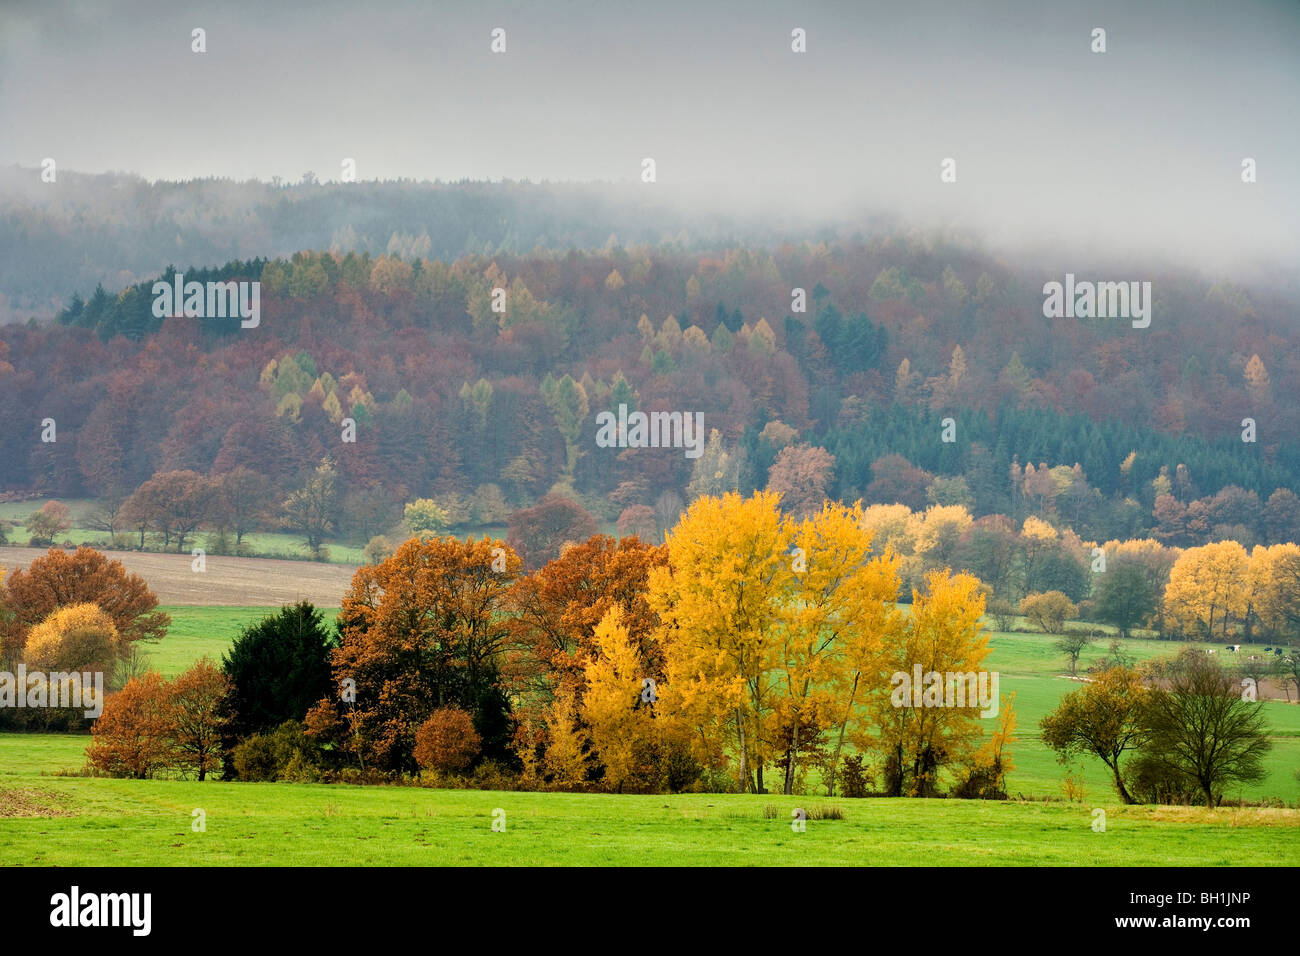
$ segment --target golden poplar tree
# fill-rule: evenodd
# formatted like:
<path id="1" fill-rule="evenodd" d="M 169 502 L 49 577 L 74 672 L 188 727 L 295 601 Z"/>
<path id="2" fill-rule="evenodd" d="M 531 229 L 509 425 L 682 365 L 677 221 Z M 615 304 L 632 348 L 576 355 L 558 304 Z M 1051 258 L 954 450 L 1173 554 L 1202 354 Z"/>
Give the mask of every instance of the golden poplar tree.
<path id="1" fill-rule="evenodd" d="M 1228 635 L 1228 626 L 1232 618 L 1244 619 L 1248 604 L 1248 588 L 1247 573 L 1249 561 L 1244 547 L 1236 541 L 1226 540 L 1188 549 L 1181 554 L 1173 565 L 1165 593 L 1165 612 L 1176 626 L 1201 638 L 1211 638 L 1217 626 L 1225 639 Z"/>
<path id="2" fill-rule="evenodd" d="M 775 493 L 759 492 L 747 499 L 735 493 L 697 499 L 666 538 L 669 566 L 651 571 L 648 600 L 663 622 L 662 637 L 668 682 L 673 691 L 677 715 L 689 726 L 697 755 L 705 762 L 715 762 L 729 741 L 738 757 L 740 785 L 756 793 L 763 788 L 763 768 L 771 759 L 770 745 L 777 722 L 776 704 L 782 638 L 780 618 L 792 594 L 791 528 L 782 518 Z"/>
<path id="3" fill-rule="evenodd" d="M 592 656 L 585 662 L 586 690 L 582 700 L 582 716 L 588 727 L 592 746 L 605 771 L 605 784 L 612 789 L 621 791 L 628 782 L 644 777 L 652 768 L 645 763 L 654 746 L 656 730 L 653 708 L 660 691 L 657 684 L 645 684 L 649 670 L 625 624 L 621 605 L 614 604 L 594 629 Z"/>
<path id="4" fill-rule="evenodd" d="M 893 674 L 907 674 L 910 680 L 918 664 L 923 674 L 978 673 L 990 649 L 980 621 L 985 603 L 978 579 L 967 573 L 952 575 L 945 569 L 927 574 L 925 591 L 913 591 L 912 613 L 904 639 L 885 648 L 885 674 L 889 678 L 871 687 L 873 716 L 879 732 L 858 737 L 859 750 L 877 749 L 883 755 L 886 789 L 891 795 L 928 796 L 938 792 L 940 774 L 946 765 L 971 765 L 983 735 L 979 705 L 944 707 L 923 695 L 919 704 L 910 695 L 896 695 Z"/>

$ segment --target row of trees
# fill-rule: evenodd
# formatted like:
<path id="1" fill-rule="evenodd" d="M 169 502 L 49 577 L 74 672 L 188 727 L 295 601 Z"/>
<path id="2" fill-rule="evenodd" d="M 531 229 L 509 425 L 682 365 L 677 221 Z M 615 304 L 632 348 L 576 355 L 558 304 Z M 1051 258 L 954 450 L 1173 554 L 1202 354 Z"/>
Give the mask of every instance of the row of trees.
<path id="1" fill-rule="evenodd" d="M 967 574 L 929 573 L 908 614 L 899 608 L 899 558 L 875 546 L 861 509 L 829 504 L 810 516 L 782 514 L 775 494 L 698 498 L 661 546 L 594 535 L 530 573 L 506 542 L 411 538 L 380 564 L 360 568 L 342 605 L 336 647 L 310 607 L 288 608 L 242 635 L 221 667 L 228 684 L 221 713 L 228 774 L 260 776 L 280 758 L 322 772 L 413 773 L 424 767 L 446 773 L 489 764 L 510 769 L 524 786 L 645 791 L 710 787 L 794 793 L 819 778 L 832 792 L 841 778 L 856 793 L 866 787 L 859 755 L 870 753 L 882 792 L 928 796 L 951 788 L 965 795 L 996 795 L 1011 764 L 1006 746 L 1015 723 L 1011 701 L 1000 701 L 1000 718 L 983 723 L 975 699 L 951 708 L 895 698 L 890 676 L 897 672 L 978 672 L 988 651 L 979 581 Z"/>

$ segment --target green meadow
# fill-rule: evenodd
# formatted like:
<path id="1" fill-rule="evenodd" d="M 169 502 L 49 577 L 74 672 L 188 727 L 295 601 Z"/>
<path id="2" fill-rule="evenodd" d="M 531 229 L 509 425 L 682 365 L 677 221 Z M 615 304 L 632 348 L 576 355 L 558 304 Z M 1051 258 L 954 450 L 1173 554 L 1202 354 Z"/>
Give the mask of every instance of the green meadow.
<path id="1" fill-rule="evenodd" d="M 715 794 L 660 796 L 592 795 L 376 787 L 43 777 L 10 769 L 25 749 L 7 737 L 0 749 L 0 865 L 879 865 L 1137 865 L 1220 866 L 1300 864 L 1300 810 L 1120 807 L 1109 800 L 1086 804 L 889 799 L 847 799 Z M 38 809 L 42 816 L 5 816 L 6 804 Z M 808 817 L 803 833 L 792 830 L 793 813 L 802 808 Z M 1104 833 L 1092 827 L 1097 807 L 1106 810 Z M 818 819 L 827 807 L 839 809 L 842 819 Z M 31 767 L 52 763 L 36 752 Z"/>

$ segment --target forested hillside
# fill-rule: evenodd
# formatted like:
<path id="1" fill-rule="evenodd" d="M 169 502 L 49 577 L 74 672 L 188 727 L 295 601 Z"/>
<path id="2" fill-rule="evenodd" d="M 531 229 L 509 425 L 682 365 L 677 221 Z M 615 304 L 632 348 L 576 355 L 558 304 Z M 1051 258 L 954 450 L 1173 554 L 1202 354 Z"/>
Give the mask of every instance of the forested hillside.
<path id="1" fill-rule="evenodd" d="M 184 267 L 185 280 L 261 280 L 261 322 L 154 316 L 151 278 L 118 291 L 78 289 L 52 326 L 12 325 L 0 331 L 1 486 L 9 490 L 121 500 L 157 473 L 190 470 L 205 476 L 246 469 L 269 481 L 268 500 L 281 500 L 328 456 L 339 472 L 337 533 L 363 542 L 400 518 L 403 501 L 428 495 L 452 505 L 452 522 L 497 521 L 557 490 L 576 498 L 596 517 L 610 522 L 631 508 L 654 511 L 660 531 L 697 494 L 771 487 L 787 492 L 787 505 L 825 492 L 848 502 L 965 505 L 975 514 L 1039 515 L 1095 541 L 1146 535 L 1183 546 L 1231 536 L 1248 545 L 1300 537 L 1300 465 L 1294 303 L 1184 274 L 1156 275 L 1150 328 L 1114 319 L 1045 319 L 1041 286 L 1053 277 L 1014 271 L 968 250 L 894 237 L 689 251 L 673 244 L 439 258 L 417 216 L 409 226 L 420 234 L 401 254 L 301 252 L 287 259 L 236 261 L 206 271 Z M 669 448 L 598 448 L 597 414 L 623 404 L 631 410 L 700 412 L 710 441 L 700 459 Z M 57 422 L 57 441 L 41 441 L 44 419 Z M 355 420 L 355 442 L 341 440 L 344 419 Z M 1246 418 L 1253 420 L 1256 441 L 1241 440 Z"/>

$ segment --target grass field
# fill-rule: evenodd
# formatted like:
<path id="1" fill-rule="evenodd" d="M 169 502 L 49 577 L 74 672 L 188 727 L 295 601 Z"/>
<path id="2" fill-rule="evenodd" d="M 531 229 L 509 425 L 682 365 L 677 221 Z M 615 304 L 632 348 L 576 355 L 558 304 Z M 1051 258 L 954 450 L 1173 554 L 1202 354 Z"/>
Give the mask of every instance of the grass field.
<path id="1" fill-rule="evenodd" d="M 1015 691 L 1019 722 L 1008 785 L 1013 800 L 1001 802 L 722 795 L 637 796 L 552 794 L 176 780 L 131 781 L 61 776 L 84 765 L 85 736 L 57 734 L 0 734 L 0 865 L 72 865 L 102 862 L 128 865 L 615 864 L 917 865 L 1300 865 L 1300 809 L 1121 807 L 1098 760 L 1081 760 L 1087 792 L 1083 803 L 1041 802 L 1042 797 L 1060 798 L 1063 769 L 1037 736 L 1037 723 L 1075 683 L 1063 677 L 1063 660 L 1046 634 L 994 633 L 988 668 L 999 670 L 1003 695 Z M 239 629 L 270 612 L 266 607 L 171 607 L 173 625 L 166 639 L 148 648 L 151 665 L 170 677 L 204 654 L 218 660 Z M 1228 796 L 1281 798 L 1294 808 L 1300 797 L 1300 705 L 1265 703 L 1273 741 L 1268 780 Z M 1178 644 L 1134 639 L 1124 647 L 1137 660 L 1175 652 Z M 800 806 L 811 812 L 805 833 L 790 830 L 791 811 Z M 506 832 L 491 831 L 492 812 L 499 807 L 506 813 Z M 1081 669 L 1105 653 L 1104 642 L 1083 652 Z M 844 819 L 815 819 L 817 807 L 839 807 Z M 1094 808 L 1106 810 L 1106 832 L 1092 831 Z M 206 832 L 191 830 L 193 810 L 205 811 Z M 338 609 L 324 611 L 331 623 Z"/>
<path id="2" fill-rule="evenodd" d="M 887 799 L 850 800 L 748 795 L 624 796 L 433 790 L 420 788 L 113 780 L 16 775 L 0 770 L 0 865 L 595 865 L 1145 865 L 1218 866 L 1300 864 L 1300 811 L 1122 807 L 1111 801 L 1083 804 Z M 793 832 L 790 821 L 796 807 L 809 812 L 805 833 Z M 0 739 L 0 768 L 9 766 L 15 741 Z M 1095 807 L 1106 809 L 1106 832 L 1092 830 Z M 824 806 L 839 807 L 843 819 L 815 819 Z M 504 811 L 505 831 L 491 830 L 495 810 Z M 196 809 L 203 811 L 204 832 L 193 830 Z"/>
<path id="3" fill-rule="evenodd" d="M 256 622 L 276 610 L 268 607 L 213 607 L 163 606 L 159 609 L 166 612 L 172 617 L 172 624 L 164 640 L 144 646 L 150 666 L 169 678 L 177 675 L 205 654 L 219 663 L 222 655 L 229 647 L 240 629 Z M 332 627 L 339 608 L 320 608 L 326 625 Z"/>

